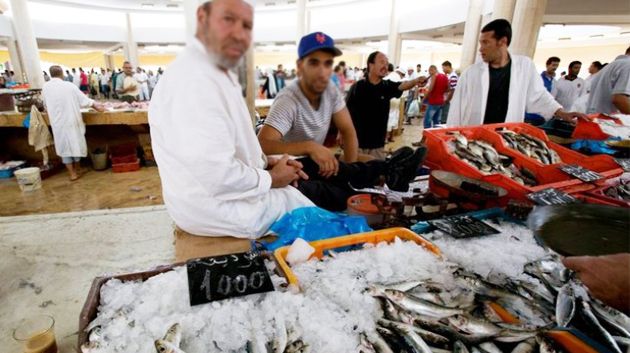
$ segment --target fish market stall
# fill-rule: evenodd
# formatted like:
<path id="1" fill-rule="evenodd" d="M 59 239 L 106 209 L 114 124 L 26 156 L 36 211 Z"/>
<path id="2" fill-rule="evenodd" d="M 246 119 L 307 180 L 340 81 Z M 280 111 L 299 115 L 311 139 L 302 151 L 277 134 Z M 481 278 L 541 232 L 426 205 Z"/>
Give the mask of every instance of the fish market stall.
<path id="1" fill-rule="evenodd" d="M 412 241 L 406 229 L 393 229 L 326 240 L 309 248 L 298 245 L 276 251 L 276 260 L 294 256 L 289 270 L 299 281 L 299 287 L 288 285 L 286 278 L 275 273 L 279 262 L 265 260 L 265 266 L 274 273 L 271 277 L 276 291 L 190 306 L 186 266 L 178 265 L 163 269 L 142 280 L 125 281 L 115 278 L 99 282 L 99 302 L 86 304 L 85 313 L 91 310 L 94 315 L 85 319 L 85 335 L 79 340 L 82 352 L 448 352 L 534 352 L 552 352 L 623 351 L 630 322 L 626 316 L 590 298 L 585 290 L 561 264 L 557 256 L 538 245 L 531 231 L 497 211 L 489 214 L 491 225 L 498 230 L 497 234 L 471 239 L 455 239 L 434 231 L 423 234 L 422 241 Z M 316 256 L 304 262 L 314 250 Z"/>

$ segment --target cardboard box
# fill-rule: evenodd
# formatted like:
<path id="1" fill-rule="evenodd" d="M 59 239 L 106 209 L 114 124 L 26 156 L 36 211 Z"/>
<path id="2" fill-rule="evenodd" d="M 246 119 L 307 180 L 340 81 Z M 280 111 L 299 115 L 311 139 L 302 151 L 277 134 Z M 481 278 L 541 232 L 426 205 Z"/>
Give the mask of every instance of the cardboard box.
<path id="1" fill-rule="evenodd" d="M 222 255 L 249 251 L 251 248 L 251 239 L 230 237 L 228 236 L 199 236 L 188 233 L 177 227 L 174 232 L 175 242 L 175 253 L 177 262 L 184 262 L 190 259 L 195 258 Z M 271 239 L 271 237 L 264 237 L 265 240 Z"/>

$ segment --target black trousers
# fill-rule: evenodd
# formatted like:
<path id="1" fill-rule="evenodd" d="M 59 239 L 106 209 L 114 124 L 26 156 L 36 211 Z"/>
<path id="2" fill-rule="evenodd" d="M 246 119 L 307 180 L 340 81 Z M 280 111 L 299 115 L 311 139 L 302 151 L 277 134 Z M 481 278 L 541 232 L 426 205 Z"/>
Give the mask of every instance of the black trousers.
<path id="1" fill-rule="evenodd" d="M 310 158 L 297 159 L 304 165 L 303 171 L 309 176 L 309 180 L 303 180 L 298 183 L 298 190 L 319 207 L 332 211 L 342 211 L 346 209 L 347 205 L 347 199 L 357 193 L 348 185 L 350 184 L 356 189 L 363 188 L 372 187 L 378 183 L 381 176 L 385 175 L 386 162 L 381 160 L 377 160 L 366 162 L 361 162 L 349 163 L 339 162 L 338 175 L 325 178 L 319 175 L 319 166 Z"/>

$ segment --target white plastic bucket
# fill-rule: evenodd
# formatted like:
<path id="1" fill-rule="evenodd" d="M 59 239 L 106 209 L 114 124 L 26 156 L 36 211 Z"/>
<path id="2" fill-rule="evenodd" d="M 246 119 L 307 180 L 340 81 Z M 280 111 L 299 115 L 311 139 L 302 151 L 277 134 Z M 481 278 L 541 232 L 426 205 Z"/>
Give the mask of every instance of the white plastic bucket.
<path id="1" fill-rule="evenodd" d="M 14 174 L 17 180 L 19 186 L 22 191 L 33 191 L 41 188 L 41 182 L 40 169 L 37 167 L 31 167 L 14 171 Z"/>

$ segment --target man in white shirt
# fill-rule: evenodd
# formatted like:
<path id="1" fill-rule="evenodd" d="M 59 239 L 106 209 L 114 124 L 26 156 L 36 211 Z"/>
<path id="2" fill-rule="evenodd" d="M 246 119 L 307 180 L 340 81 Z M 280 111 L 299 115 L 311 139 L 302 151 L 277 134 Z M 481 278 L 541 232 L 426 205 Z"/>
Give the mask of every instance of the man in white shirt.
<path id="1" fill-rule="evenodd" d="M 585 79 L 586 87 L 586 92 L 588 93 L 590 92 L 591 82 L 597 73 L 603 69 L 603 64 L 599 61 L 595 61 L 593 62 L 592 62 L 588 69 L 588 71 L 590 75 Z"/>
<path id="2" fill-rule="evenodd" d="M 77 73 L 75 68 L 72 68 L 73 82 L 74 85 L 78 88 L 80 87 L 81 83 L 81 78 L 79 73 Z"/>
<path id="3" fill-rule="evenodd" d="M 50 68 L 51 80 L 45 83 L 42 89 L 42 94 L 53 133 L 56 153 L 61 158 L 69 173 L 71 182 L 80 178 L 78 173 L 80 158 L 87 156 L 87 147 L 85 139 L 85 126 L 82 119 L 81 108 L 90 106 L 99 111 L 104 111 L 103 106 L 88 97 L 79 90 L 77 86 L 72 83 L 63 80 L 63 69 L 56 65 Z"/>
<path id="4" fill-rule="evenodd" d="M 139 85 L 139 100 L 142 101 L 146 101 L 150 100 L 148 84 L 148 77 L 144 70 L 139 67 L 138 66 L 137 71 L 137 72 L 134 76 Z"/>
<path id="5" fill-rule="evenodd" d="M 590 97 L 587 106 L 587 114 L 600 113 L 609 114 L 617 112 L 624 114 L 630 114 L 630 47 L 628 47 L 624 55 L 619 55 L 614 61 L 607 65 L 596 75 L 592 81 Z"/>
<path id="6" fill-rule="evenodd" d="M 126 61 L 123 64 L 123 73 L 118 75 L 116 78 L 116 92 L 118 95 L 120 100 L 126 102 L 131 103 L 137 101 L 139 97 L 140 91 L 140 86 L 134 77 L 133 68 L 130 62 Z"/>
<path id="7" fill-rule="evenodd" d="M 481 30 L 479 51 L 483 60 L 471 66 L 463 72 L 458 82 L 451 104 L 447 122 L 448 126 L 468 126 L 495 123 L 512 122 L 524 122 L 525 112 L 536 113 L 547 119 L 555 116 L 560 119 L 570 121 L 577 117 L 584 117 L 583 113 L 565 112 L 545 88 L 533 62 L 528 57 L 517 55 L 511 55 L 508 50 L 512 35 L 511 24 L 506 19 L 498 19 L 489 23 Z"/>
<path id="8" fill-rule="evenodd" d="M 569 70 L 568 74 L 558 80 L 555 85 L 555 89 L 553 90 L 553 94 L 557 102 L 561 104 L 565 110 L 569 110 L 577 99 L 586 93 L 586 84 L 584 79 L 577 77 L 581 69 L 581 62 L 577 61 L 574 61 L 569 64 Z"/>
<path id="9" fill-rule="evenodd" d="M 259 144 L 236 75 L 229 70 L 236 67 L 252 42 L 253 12 L 252 0 L 216 0 L 202 4 L 197 10 L 197 31 L 195 37 L 169 66 L 154 91 L 154 98 L 149 108 L 149 119 L 154 154 L 158 165 L 166 207 L 178 227 L 189 233 L 208 236 L 228 236 L 240 238 L 257 238 L 265 234 L 271 225 L 286 213 L 296 208 L 314 205 L 291 184 L 305 177 L 299 164 L 291 161 L 285 156 L 279 159 L 265 157 Z"/>

